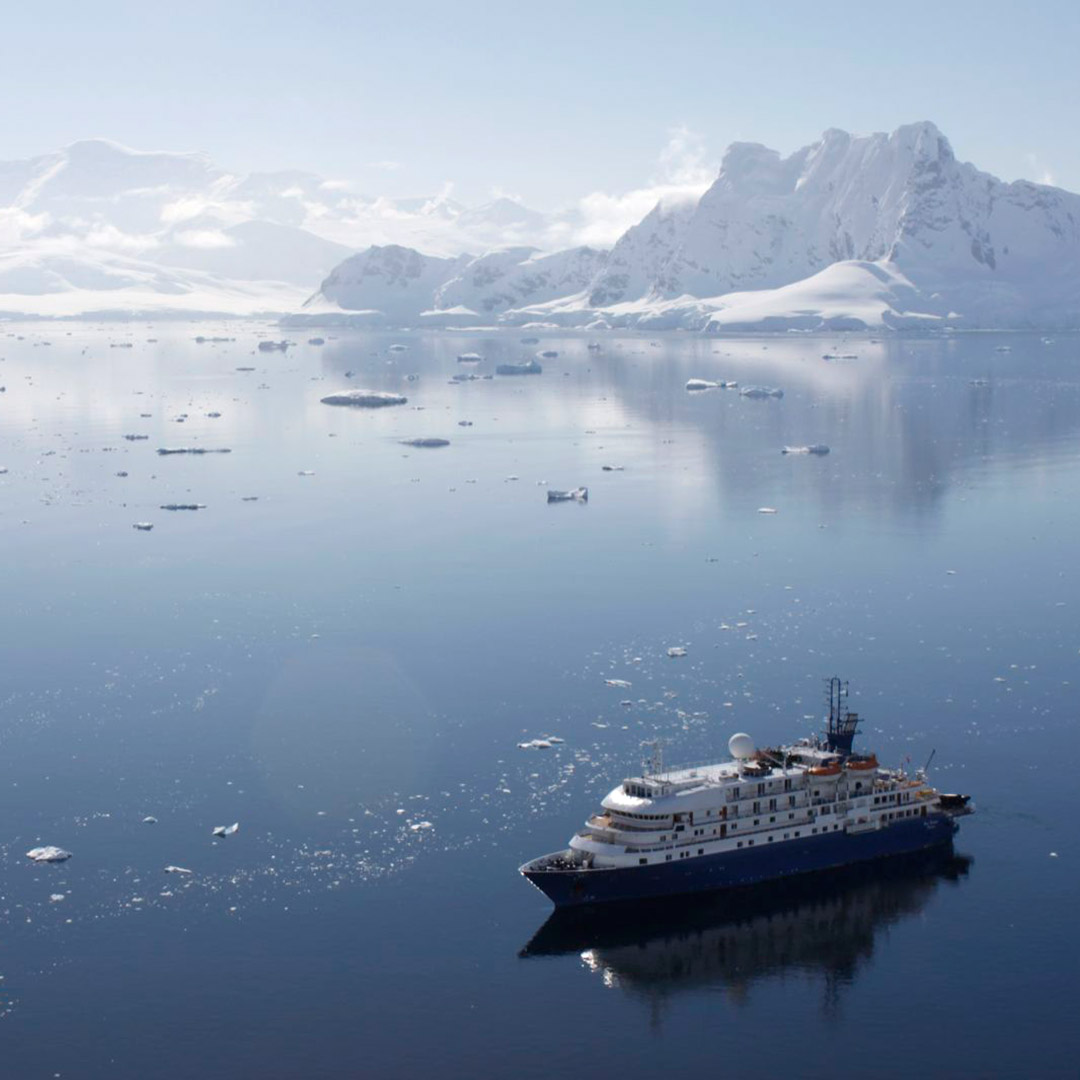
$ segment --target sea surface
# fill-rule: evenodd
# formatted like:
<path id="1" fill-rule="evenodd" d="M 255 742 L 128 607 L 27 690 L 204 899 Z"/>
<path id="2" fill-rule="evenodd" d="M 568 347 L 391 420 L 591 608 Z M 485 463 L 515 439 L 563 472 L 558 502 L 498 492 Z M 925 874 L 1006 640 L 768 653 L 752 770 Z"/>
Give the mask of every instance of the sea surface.
<path id="1" fill-rule="evenodd" d="M 720 1076 L 1075 1077 L 1080 1063 L 1077 763 L 1080 758 L 1080 337 L 982 334 L 929 339 L 789 335 L 740 339 L 531 331 L 297 335 L 285 353 L 256 350 L 281 330 L 255 323 L 36 324 L 0 326 L 0 732 L 0 1072 L 6 1078 L 227 1078 Z M 944 858 L 737 897 L 548 922 L 550 903 L 516 873 L 524 860 L 558 848 L 659 737 L 667 763 L 723 757 L 729 734 L 746 730 L 762 745 L 820 730 L 826 677 L 850 679 L 851 705 L 865 718 L 860 743 L 890 765 L 930 766 L 937 786 L 971 794 L 978 807 Z M 355 386 L 406 394 L 407 404 L 372 411 L 323 405 L 320 397 Z M 752 401 L 731 388 L 688 393 L 689 377 L 782 388 L 784 397 Z M 495 365 L 544 353 L 542 375 L 494 376 Z M 46 843 L 71 851 L 70 861 L 39 866 L 24 853 Z M 589 501 L 548 504 L 547 490 L 581 487 Z M 782 455 L 782 446 L 819 443 L 828 456 Z M 411 438 L 449 438 L 445 448 L 403 446 Z M 162 457 L 159 447 L 231 451 Z"/>

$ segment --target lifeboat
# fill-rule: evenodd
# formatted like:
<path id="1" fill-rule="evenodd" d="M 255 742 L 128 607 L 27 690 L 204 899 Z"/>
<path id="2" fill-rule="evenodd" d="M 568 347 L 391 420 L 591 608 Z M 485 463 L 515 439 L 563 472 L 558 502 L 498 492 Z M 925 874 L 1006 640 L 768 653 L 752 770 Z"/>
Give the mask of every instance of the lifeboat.
<path id="1" fill-rule="evenodd" d="M 876 770 L 879 764 L 875 754 L 868 755 L 868 757 L 848 760 L 845 766 L 849 771 L 865 771 Z"/>
<path id="2" fill-rule="evenodd" d="M 813 776 L 831 776 L 838 775 L 841 771 L 841 766 L 837 761 L 816 766 L 809 768 L 809 774 Z"/>

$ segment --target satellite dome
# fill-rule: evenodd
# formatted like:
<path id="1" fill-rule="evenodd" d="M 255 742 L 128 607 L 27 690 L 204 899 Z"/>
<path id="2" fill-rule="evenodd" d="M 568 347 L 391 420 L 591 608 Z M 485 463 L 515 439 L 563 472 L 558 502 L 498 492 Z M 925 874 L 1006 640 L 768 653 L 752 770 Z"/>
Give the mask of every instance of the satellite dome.
<path id="1" fill-rule="evenodd" d="M 737 733 L 730 737 L 728 744 L 728 748 L 731 756 L 737 760 L 745 760 L 751 757 L 755 751 L 754 741 L 750 735 L 745 733 Z"/>

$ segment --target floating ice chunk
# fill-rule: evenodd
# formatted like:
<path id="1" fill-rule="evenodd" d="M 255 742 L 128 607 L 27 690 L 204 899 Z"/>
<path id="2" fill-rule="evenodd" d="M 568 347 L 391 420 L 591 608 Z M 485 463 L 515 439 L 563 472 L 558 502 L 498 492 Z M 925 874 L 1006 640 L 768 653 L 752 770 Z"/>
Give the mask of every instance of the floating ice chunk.
<path id="1" fill-rule="evenodd" d="M 575 501 L 584 503 L 588 501 L 588 490 L 585 486 L 569 490 L 548 490 L 546 494 L 548 503 L 558 502 Z"/>
<path id="2" fill-rule="evenodd" d="M 519 748 L 528 750 L 531 749 L 549 749 L 552 745 L 551 741 L 547 739 L 536 738 L 528 741 L 520 742 L 517 744 Z"/>
<path id="3" fill-rule="evenodd" d="M 144 441 L 149 439 L 149 435 L 139 434 L 126 434 L 122 437 L 128 441 Z"/>
<path id="4" fill-rule="evenodd" d="M 830 448 L 824 444 L 813 444 L 805 446 L 784 446 L 781 451 L 782 454 L 805 455 L 814 455 L 823 456 L 830 453 Z"/>
<path id="5" fill-rule="evenodd" d="M 690 378 L 684 387 L 688 391 L 700 391 L 717 388 L 736 388 L 738 383 L 727 381 L 715 381 L 698 378 Z"/>
<path id="6" fill-rule="evenodd" d="M 389 351 L 394 352 L 403 352 L 408 350 L 408 346 L 400 343 L 396 343 L 389 346 Z"/>
<path id="7" fill-rule="evenodd" d="M 54 845 L 46 845 L 48 846 L 37 847 L 30 850 L 26 853 L 26 857 L 36 862 L 52 863 L 65 861 L 72 857 L 72 853 Z"/>
<path id="8" fill-rule="evenodd" d="M 211 411 L 205 414 L 207 418 L 221 418 L 222 414 L 218 411 Z"/>
<path id="9" fill-rule="evenodd" d="M 457 355 L 457 362 L 462 363 L 477 363 L 482 362 L 483 358 L 480 354 L 473 352 L 469 352 Z"/>
<path id="10" fill-rule="evenodd" d="M 214 453 L 221 454 L 228 454 L 232 452 L 230 448 L 213 448 L 195 447 L 167 448 L 163 447 L 157 449 L 157 454 L 161 456 L 178 455 L 201 455 Z"/>
<path id="11" fill-rule="evenodd" d="M 541 358 L 548 359 L 553 359 L 558 357 L 559 353 L 555 350 L 544 350 L 538 354 Z"/>
<path id="12" fill-rule="evenodd" d="M 286 340 L 276 341 L 265 340 L 258 343 L 258 347 L 259 351 L 268 352 L 278 351 L 285 352 L 288 348 L 290 343 Z"/>
<path id="13" fill-rule="evenodd" d="M 321 337 L 312 337 L 314 338 L 309 338 L 307 344 L 315 346 L 320 346 L 325 344 L 325 340 Z"/>
<path id="14" fill-rule="evenodd" d="M 66 898 L 65 894 L 61 893 L 54 893 L 50 895 L 49 899 L 51 903 L 58 903 L 64 901 Z"/>
<path id="15" fill-rule="evenodd" d="M 404 404 L 408 401 L 405 396 L 391 392 L 377 391 L 366 389 L 356 389 L 338 392 L 322 398 L 321 403 L 331 405 L 337 405 L 373 408 Z"/>
<path id="16" fill-rule="evenodd" d="M 671 658 L 685 657 L 687 654 L 687 648 L 680 646 L 670 647 L 667 650 L 667 656 Z"/>
<path id="17" fill-rule="evenodd" d="M 740 396 L 746 397 L 752 399 L 783 398 L 784 394 L 783 390 L 776 388 L 760 386 L 748 386 L 740 389 Z"/>
<path id="18" fill-rule="evenodd" d="M 409 826 L 410 830 L 415 832 L 432 829 L 434 828 L 433 823 L 425 820 L 410 824 Z"/>
<path id="19" fill-rule="evenodd" d="M 144 531 L 148 532 L 153 530 L 154 525 L 149 522 L 137 522 L 133 524 L 133 528 L 139 531 Z"/>
<path id="20" fill-rule="evenodd" d="M 149 815 L 142 818 L 142 823 L 147 824 L 155 824 L 159 821 L 155 816 Z"/>
<path id="21" fill-rule="evenodd" d="M 400 440 L 401 444 L 414 447 L 423 448 L 436 448 L 450 446 L 450 440 L 443 438 L 419 437 L 405 440 Z"/>
<path id="22" fill-rule="evenodd" d="M 620 465 L 603 465 L 601 470 L 607 472 L 618 471 L 624 471 L 624 466 Z"/>
<path id="23" fill-rule="evenodd" d="M 170 864 L 164 868 L 164 872 L 185 875 L 190 875 L 194 872 L 190 869 Z"/>
<path id="24" fill-rule="evenodd" d="M 238 822 L 228 826 L 218 826 L 213 828 L 212 835 L 219 837 L 224 837 L 231 836 L 237 833 L 239 829 L 239 824 Z"/>
<path id="25" fill-rule="evenodd" d="M 186 503 L 161 504 L 160 509 L 170 511 L 193 511 L 206 508 L 206 504 Z"/>
<path id="26" fill-rule="evenodd" d="M 496 367 L 496 374 L 506 376 L 536 374 L 542 373 L 542 365 L 535 360 L 530 360 L 518 363 L 509 363 L 501 364 Z"/>
<path id="27" fill-rule="evenodd" d="M 0 466 L 0 475 L 7 474 L 9 470 L 8 471 L 8 467 L 4 466 Z"/>
<path id="28" fill-rule="evenodd" d="M 626 680 L 614 678 L 609 679 L 605 679 L 605 683 L 607 686 L 619 688 L 627 688 L 631 687 L 632 683 Z"/>
<path id="29" fill-rule="evenodd" d="M 779 513 L 777 509 L 772 507 L 761 507 L 757 509 L 759 514 L 768 514 L 770 515 Z"/>

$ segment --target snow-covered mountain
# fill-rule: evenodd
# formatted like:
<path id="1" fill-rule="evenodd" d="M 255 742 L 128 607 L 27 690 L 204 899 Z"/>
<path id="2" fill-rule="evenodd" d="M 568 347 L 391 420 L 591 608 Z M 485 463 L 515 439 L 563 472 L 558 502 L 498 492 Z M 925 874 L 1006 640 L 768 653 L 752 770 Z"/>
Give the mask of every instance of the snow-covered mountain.
<path id="1" fill-rule="evenodd" d="M 97 311 L 287 311 L 299 306 L 336 265 L 358 248 L 404 241 L 431 254 L 453 255 L 513 243 L 532 243 L 549 228 L 549 218 L 507 197 L 470 209 L 444 196 L 399 200 L 353 194 L 346 186 L 298 170 L 236 176 L 217 166 L 204 154 L 136 151 L 105 140 L 87 140 L 30 160 L 0 162 L 0 312 L 65 315 Z"/>
<path id="2" fill-rule="evenodd" d="M 1025 180 L 1007 184 L 956 159 L 946 138 L 930 123 L 916 123 L 886 134 L 859 137 L 835 130 L 786 158 L 758 144 L 735 143 L 725 154 L 717 179 L 699 199 L 656 206 L 641 222 L 628 230 L 607 254 L 574 265 L 596 269 L 582 286 L 582 274 L 567 273 L 561 295 L 443 285 L 412 303 L 432 323 L 440 310 L 470 309 L 480 321 L 523 322 L 544 321 L 556 324 L 702 328 L 955 327 L 1059 327 L 1080 325 L 1080 196 Z M 323 290 L 313 304 L 378 307 L 372 297 L 356 292 L 330 297 Z"/>

